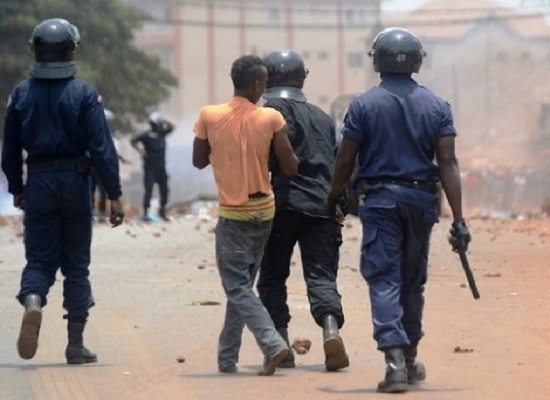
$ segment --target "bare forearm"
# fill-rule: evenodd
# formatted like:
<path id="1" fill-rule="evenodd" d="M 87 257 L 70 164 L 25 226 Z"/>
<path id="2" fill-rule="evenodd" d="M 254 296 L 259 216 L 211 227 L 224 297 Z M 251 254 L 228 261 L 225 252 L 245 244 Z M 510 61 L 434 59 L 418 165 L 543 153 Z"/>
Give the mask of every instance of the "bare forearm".
<path id="1" fill-rule="evenodd" d="M 460 172 L 458 161 L 454 158 L 448 158 L 450 159 L 441 160 L 439 166 L 441 183 L 453 215 L 453 219 L 456 221 L 463 218 L 462 209 L 462 198 Z"/>
<path id="2" fill-rule="evenodd" d="M 348 183 L 353 173 L 355 165 L 355 161 L 339 159 L 337 159 L 332 182 L 331 190 L 329 194 L 329 198 L 336 199 L 344 189 Z"/>
<path id="3" fill-rule="evenodd" d="M 192 162 L 193 166 L 199 169 L 202 169 L 206 167 L 210 164 L 210 159 L 209 157 L 211 150 L 208 140 L 203 139 L 195 138 L 193 144 Z"/>
<path id="4" fill-rule="evenodd" d="M 193 157 L 193 158 L 192 162 L 194 167 L 199 169 L 203 169 L 210 165 L 210 162 L 208 158 L 197 157 Z"/>

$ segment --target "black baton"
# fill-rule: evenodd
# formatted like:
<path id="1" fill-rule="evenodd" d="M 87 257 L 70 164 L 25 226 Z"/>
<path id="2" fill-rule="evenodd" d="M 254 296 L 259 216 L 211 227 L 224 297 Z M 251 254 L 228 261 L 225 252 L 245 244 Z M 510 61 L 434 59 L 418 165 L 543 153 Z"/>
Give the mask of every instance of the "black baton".
<path id="1" fill-rule="evenodd" d="M 458 253 L 460 257 L 461 263 L 467 278 L 468 284 L 474 298 L 475 299 L 479 299 L 480 295 L 471 269 L 465 252 L 461 251 L 458 252 Z"/>

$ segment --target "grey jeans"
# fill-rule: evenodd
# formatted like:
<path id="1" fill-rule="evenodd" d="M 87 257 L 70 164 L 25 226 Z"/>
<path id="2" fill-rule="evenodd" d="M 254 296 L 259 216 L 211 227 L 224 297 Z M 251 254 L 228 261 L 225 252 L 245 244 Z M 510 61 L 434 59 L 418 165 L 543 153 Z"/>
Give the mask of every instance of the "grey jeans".
<path id="1" fill-rule="evenodd" d="M 277 331 L 267 311 L 253 289 L 254 282 L 263 256 L 264 248 L 269 236 L 272 222 L 251 223 L 232 220 L 220 217 L 216 229 L 216 251 L 217 263 L 223 287 L 227 297 L 226 312 L 223 327 L 219 337 L 218 358 L 218 366 L 223 367 L 237 364 L 244 325 L 252 332 L 259 347 L 265 357 L 272 357 L 288 347 L 284 340 Z"/>

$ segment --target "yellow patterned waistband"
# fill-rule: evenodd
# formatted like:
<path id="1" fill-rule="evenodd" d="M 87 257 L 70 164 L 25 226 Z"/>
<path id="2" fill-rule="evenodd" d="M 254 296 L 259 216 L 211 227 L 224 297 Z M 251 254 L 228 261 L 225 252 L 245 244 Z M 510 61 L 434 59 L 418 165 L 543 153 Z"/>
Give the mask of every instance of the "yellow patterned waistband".
<path id="1" fill-rule="evenodd" d="M 251 198 L 246 202 L 238 206 L 231 206 L 219 205 L 219 216 L 225 218 L 233 220 L 251 222 L 260 222 L 269 221 L 274 218 L 275 210 L 275 203 L 273 193 L 265 196 Z"/>

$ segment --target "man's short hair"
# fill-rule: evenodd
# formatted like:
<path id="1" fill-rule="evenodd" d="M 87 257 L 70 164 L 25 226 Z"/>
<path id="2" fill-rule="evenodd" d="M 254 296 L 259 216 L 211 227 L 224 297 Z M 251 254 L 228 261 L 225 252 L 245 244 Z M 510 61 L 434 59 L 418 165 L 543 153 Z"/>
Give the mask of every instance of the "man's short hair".
<path id="1" fill-rule="evenodd" d="M 235 89 L 239 90 L 243 90 L 248 88 L 261 78 L 263 69 L 267 67 L 261 57 L 254 55 L 244 55 L 235 60 L 232 65 L 231 72 L 231 77 Z"/>

